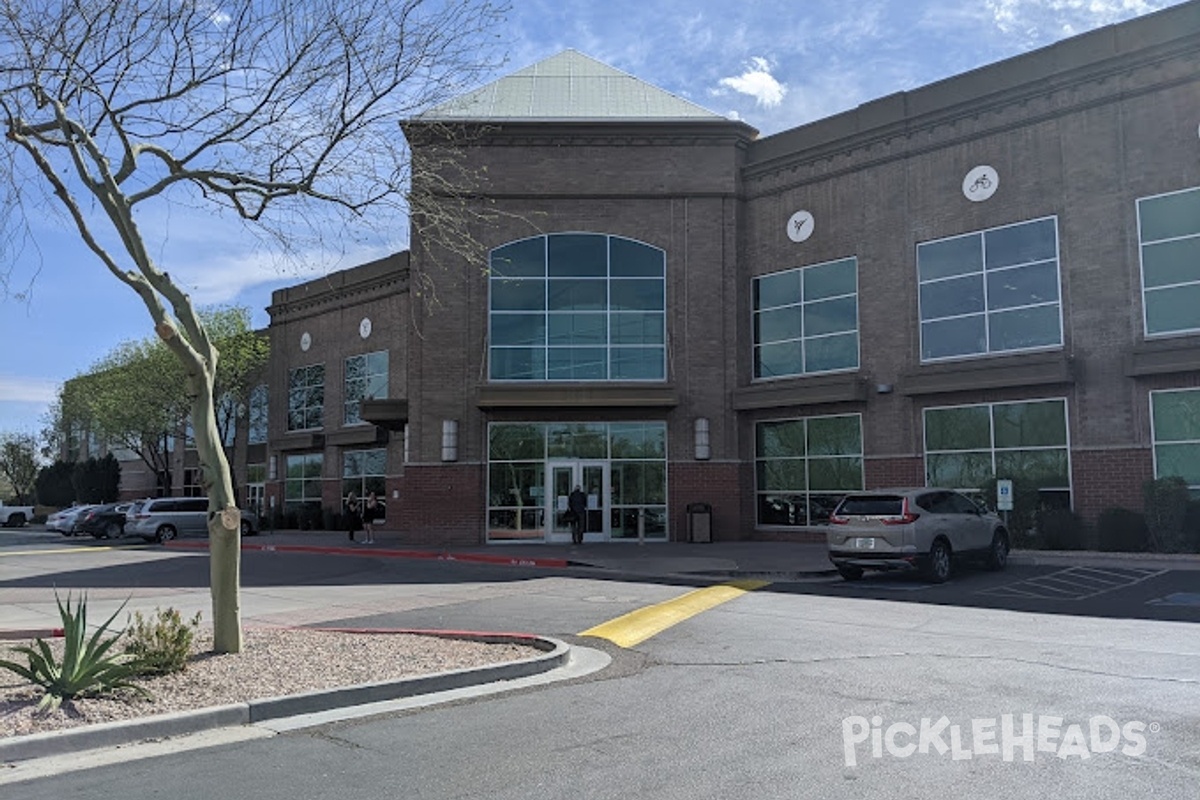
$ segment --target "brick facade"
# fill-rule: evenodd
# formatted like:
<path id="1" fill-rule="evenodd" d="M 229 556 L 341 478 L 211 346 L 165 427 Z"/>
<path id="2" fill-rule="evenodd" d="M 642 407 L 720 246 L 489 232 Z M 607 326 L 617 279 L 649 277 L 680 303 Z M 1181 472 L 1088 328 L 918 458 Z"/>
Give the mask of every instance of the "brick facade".
<path id="1" fill-rule="evenodd" d="M 424 241 L 418 226 L 412 252 L 276 293 L 272 307 L 271 456 L 294 452 L 325 452 L 326 503 L 335 501 L 342 453 L 361 435 L 340 425 L 341 367 L 346 355 L 386 346 L 390 355 L 389 397 L 405 407 L 389 424 L 387 486 L 401 495 L 388 523 L 412 541 L 477 544 L 487 536 L 487 425 L 493 421 L 663 421 L 667 426 L 668 536 L 686 539 L 688 503 L 710 502 L 716 539 L 814 536 L 811 532 L 759 526 L 756 519 L 755 424 L 761 421 L 853 413 L 861 417 L 866 488 L 924 483 L 924 411 L 936 407 L 1062 398 L 1066 405 L 1074 508 L 1090 521 L 1108 506 L 1140 507 L 1141 482 L 1152 475 L 1149 391 L 1200 385 L 1200 336 L 1147 339 L 1143 332 L 1137 198 L 1200 186 L 1196 133 L 1200 74 L 1199 4 L 1188 3 L 916 90 L 883 98 L 846 113 L 761 139 L 744 123 L 718 119 L 634 121 L 506 120 L 487 127 L 464 153 L 468 173 L 485 168 L 492 220 L 473 231 L 485 250 L 544 233 L 587 232 L 626 237 L 666 252 L 667 379 L 654 387 L 525 383 L 516 401 L 488 381 L 488 284 L 485 253 L 470 264 Z M 922 361 L 915 249 L 922 242 L 1050 217 L 1057 229 L 1062 346 L 930 364 Z M 753 277 L 850 257 L 856 258 L 860 367 L 849 373 L 757 381 L 753 377 Z M 285 431 L 288 370 L 319 361 L 326 364 L 326 427 L 313 433 Z M 991 199 L 974 203 L 964 195 L 963 176 L 980 164 L 995 168 L 1000 184 Z M 814 234 L 799 244 L 786 237 L 786 220 L 802 208 L 814 215 Z M 693 459 L 695 420 L 708 420 L 711 452 L 707 461 Z M 457 423 L 457 462 L 442 463 L 442 425 Z M 427 279 L 437 289 L 436 307 L 410 293 Z M 364 316 L 376 322 L 368 343 L 357 330 Z M 420 159 L 420 124 L 405 123 Z M 310 334 L 310 350 L 299 350 L 301 333 Z"/>

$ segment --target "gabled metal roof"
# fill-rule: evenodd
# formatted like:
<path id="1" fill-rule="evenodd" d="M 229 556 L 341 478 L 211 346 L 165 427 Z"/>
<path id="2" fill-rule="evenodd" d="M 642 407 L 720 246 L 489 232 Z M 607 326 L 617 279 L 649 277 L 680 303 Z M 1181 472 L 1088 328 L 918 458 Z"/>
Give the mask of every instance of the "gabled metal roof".
<path id="1" fill-rule="evenodd" d="M 462 96 L 446 102 L 420 115 L 419 120 L 502 121 L 629 121 L 722 120 L 726 118 L 574 50 L 566 50 Z"/>

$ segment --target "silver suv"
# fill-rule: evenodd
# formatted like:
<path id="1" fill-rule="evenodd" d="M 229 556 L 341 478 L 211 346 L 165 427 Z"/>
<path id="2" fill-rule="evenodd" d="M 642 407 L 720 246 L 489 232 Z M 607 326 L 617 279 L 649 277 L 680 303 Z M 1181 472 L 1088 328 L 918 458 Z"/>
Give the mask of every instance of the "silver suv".
<path id="1" fill-rule="evenodd" d="M 918 569 L 932 582 L 944 582 L 950 575 L 952 557 L 979 556 L 993 569 L 1001 569 L 1006 565 L 1009 549 L 1009 536 L 1002 520 L 961 493 L 949 489 L 925 487 L 921 488 L 861 492 L 846 496 L 831 516 L 827 536 L 829 558 L 845 580 L 858 580 L 866 569 L 891 570 Z"/>
<path id="2" fill-rule="evenodd" d="M 181 498 L 151 498 L 137 501 L 131 506 L 126 515 L 125 536 L 140 536 L 148 541 L 165 542 L 181 536 L 194 535 L 205 536 L 208 532 L 208 499 L 204 497 L 185 497 Z M 252 513 L 242 512 L 241 531 L 243 536 L 255 535 L 258 530 L 257 521 Z"/>

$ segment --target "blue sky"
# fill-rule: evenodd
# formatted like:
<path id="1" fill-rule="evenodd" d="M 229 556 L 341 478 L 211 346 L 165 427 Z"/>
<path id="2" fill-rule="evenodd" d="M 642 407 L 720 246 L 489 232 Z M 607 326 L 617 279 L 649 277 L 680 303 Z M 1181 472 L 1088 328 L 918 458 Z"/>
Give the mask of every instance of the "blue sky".
<path id="1" fill-rule="evenodd" d="M 878 97 L 931 83 L 1092 29 L 1174 5 L 1180 0 L 853 0 L 762 0 L 736 5 L 720 0 L 605 0 L 516 0 L 500 37 L 508 48 L 508 62 L 496 78 L 571 47 L 723 115 L 740 118 L 767 135 L 833 114 Z M 32 233 L 15 261 L 0 267 L 0 322 L 0 432 L 37 432 L 60 383 L 87 370 L 121 342 L 151 334 L 150 316 L 132 291 L 107 273 L 63 219 L 31 208 Z M 286 265 L 236 225 L 200 208 L 178 208 L 139 223 L 160 265 L 187 286 L 199 304 L 233 303 L 251 308 L 256 325 L 266 326 L 271 290 L 384 255 L 389 247 L 341 252 L 314 252 Z"/>

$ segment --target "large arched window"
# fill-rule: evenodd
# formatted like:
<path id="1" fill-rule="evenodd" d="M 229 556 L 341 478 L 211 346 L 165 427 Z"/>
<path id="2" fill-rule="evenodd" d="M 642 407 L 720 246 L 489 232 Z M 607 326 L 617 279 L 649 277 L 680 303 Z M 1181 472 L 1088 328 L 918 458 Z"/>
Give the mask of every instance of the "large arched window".
<path id="1" fill-rule="evenodd" d="M 665 251 L 618 236 L 583 233 L 541 235 L 503 245 L 490 253 L 489 332 L 489 379 L 499 381 L 661 381 L 666 379 L 665 338 Z"/>

